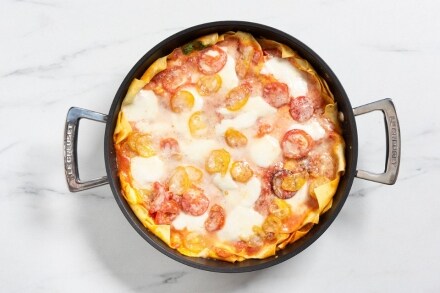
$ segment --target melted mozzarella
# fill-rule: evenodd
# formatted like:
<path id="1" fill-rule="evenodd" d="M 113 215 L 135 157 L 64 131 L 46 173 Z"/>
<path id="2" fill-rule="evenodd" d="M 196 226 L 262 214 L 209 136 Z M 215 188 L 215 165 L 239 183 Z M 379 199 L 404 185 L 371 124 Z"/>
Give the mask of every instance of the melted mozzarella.
<path id="1" fill-rule="evenodd" d="M 222 84 L 221 89 L 222 93 L 226 93 L 227 92 L 231 89 L 239 85 L 239 80 L 237 76 L 235 68 L 236 64 L 234 57 L 229 54 L 227 54 L 227 60 L 224 66 L 218 73 L 222 80 Z"/>
<path id="2" fill-rule="evenodd" d="M 217 232 L 217 235 L 220 239 L 233 241 L 248 237 L 254 233 L 252 229 L 254 225 L 259 226 L 264 222 L 264 217 L 254 210 L 253 207 L 261 192 L 261 183 L 259 179 L 253 176 L 246 184 L 237 184 L 238 188 L 233 190 L 229 190 L 228 194 L 225 197 L 225 209 L 226 213 L 225 224 L 223 228 Z"/>
<path id="3" fill-rule="evenodd" d="M 127 105 L 122 106 L 122 110 L 124 113 L 128 121 L 137 121 L 146 119 L 147 120 L 152 120 L 156 118 L 159 112 L 159 108 L 157 96 L 155 95 L 153 91 L 149 90 L 141 90 L 134 98 L 132 103 Z"/>
<path id="4" fill-rule="evenodd" d="M 204 234 L 205 230 L 204 223 L 208 216 L 208 212 L 206 212 L 200 216 L 194 216 L 186 214 L 182 212 L 173 220 L 172 224 L 177 230 L 181 230 L 185 228 L 186 228 L 190 231 L 198 232 L 199 233 Z"/>
<path id="5" fill-rule="evenodd" d="M 307 82 L 300 71 L 291 64 L 287 59 L 279 58 L 274 57 L 266 61 L 261 71 L 262 74 L 271 74 L 279 81 L 285 83 L 288 87 L 291 95 L 295 97 L 302 96 L 306 95 L 308 91 L 308 87 Z"/>
<path id="6" fill-rule="evenodd" d="M 219 173 L 216 173 L 213 177 L 213 182 L 220 190 L 225 191 L 236 189 L 238 188 L 238 187 L 237 183 L 233 180 L 229 172 L 227 172 L 224 176 Z"/>
<path id="7" fill-rule="evenodd" d="M 278 140 L 273 137 L 269 135 L 266 135 L 261 138 L 257 139 L 253 139 L 249 141 L 247 149 L 248 149 L 250 157 L 254 163 L 261 167 L 267 167 L 274 163 L 278 158 L 281 152 L 281 149 Z"/>
<path id="8" fill-rule="evenodd" d="M 189 140 L 179 141 L 180 148 L 182 154 L 189 164 L 196 164 L 203 165 L 210 152 L 214 149 L 218 148 L 218 144 L 215 140 L 207 139 L 187 139 Z"/>
<path id="9" fill-rule="evenodd" d="M 264 217 L 257 212 L 251 208 L 239 206 L 226 215 L 225 224 L 221 230 L 217 232 L 217 235 L 220 239 L 230 241 L 245 239 L 254 234 L 252 227 L 256 226 L 260 226 L 264 221 Z"/>
<path id="10" fill-rule="evenodd" d="M 131 170 L 131 174 L 137 185 L 142 188 L 149 188 L 154 181 L 159 181 L 163 177 L 165 169 L 164 162 L 157 156 L 153 156 L 148 158 L 140 157 L 132 157 L 130 166 Z"/>
<path id="11" fill-rule="evenodd" d="M 259 117 L 275 114 L 278 110 L 269 104 L 260 96 L 256 96 L 250 98 L 244 107 L 238 112 L 233 112 L 226 109 L 221 109 L 217 112 L 224 114 L 232 114 L 239 113 L 237 116 L 231 119 L 223 119 L 220 123 L 216 125 L 215 129 L 217 135 L 223 135 L 226 130 L 231 127 L 238 129 L 245 129 L 253 126 L 256 122 Z"/>
<path id="12" fill-rule="evenodd" d="M 316 119 L 310 119 L 310 120 L 306 122 L 301 124 L 295 123 L 290 125 L 288 129 L 289 130 L 295 129 L 299 129 L 304 131 L 308 133 L 314 140 L 318 140 L 324 137 L 326 132 L 324 128 L 321 125 Z"/>

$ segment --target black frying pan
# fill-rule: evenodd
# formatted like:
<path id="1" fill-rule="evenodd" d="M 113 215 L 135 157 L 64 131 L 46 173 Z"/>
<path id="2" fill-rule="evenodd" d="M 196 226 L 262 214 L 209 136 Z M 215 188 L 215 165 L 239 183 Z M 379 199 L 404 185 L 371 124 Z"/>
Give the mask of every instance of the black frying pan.
<path id="1" fill-rule="evenodd" d="M 381 100 L 353 109 L 347 96 L 342 86 L 335 75 L 325 62 L 313 51 L 297 39 L 279 30 L 259 24 L 239 21 L 223 21 L 203 24 L 189 28 L 175 34 L 161 42 L 143 56 L 130 71 L 123 81 L 116 94 L 108 115 L 74 107 L 69 110 L 66 122 L 64 141 L 64 156 L 66 177 L 70 191 L 75 192 L 109 183 L 115 198 L 122 212 L 133 227 L 147 242 L 166 255 L 182 263 L 200 269 L 217 272 L 245 272 L 257 270 L 273 266 L 294 256 L 306 248 L 319 238 L 334 220 L 341 209 L 350 191 L 354 177 L 360 178 L 386 184 L 394 184 L 397 178 L 400 160 L 400 130 L 394 106 L 390 99 Z M 312 228 L 304 237 L 277 252 L 276 256 L 260 260 L 246 260 L 242 262 L 232 263 L 209 259 L 187 257 L 172 249 L 147 229 L 143 225 L 137 218 L 122 195 L 120 183 L 117 174 L 117 168 L 113 138 L 113 134 L 121 104 L 131 82 L 135 78 L 140 78 L 147 68 L 157 59 L 168 54 L 174 49 L 201 36 L 216 32 L 220 33 L 237 30 L 250 33 L 256 37 L 262 37 L 282 43 L 290 47 L 311 63 L 320 76 L 326 80 L 333 94 L 344 119 L 342 123 L 343 133 L 346 144 L 345 156 L 346 160 L 346 170 L 340 181 L 331 209 L 321 216 L 319 223 Z M 356 169 L 358 153 L 358 141 L 355 115 L 367 113 L 378 109 L 384 113 L 386 133 L 387 153 L 385 173 L 376 174 Z M 81 118 L 89 119 L 106 123 L 104 139 L 104 154 L 107 176 L 86 182 L 80 181 L 77 164 L 77 149 L 78 123 Z"/>

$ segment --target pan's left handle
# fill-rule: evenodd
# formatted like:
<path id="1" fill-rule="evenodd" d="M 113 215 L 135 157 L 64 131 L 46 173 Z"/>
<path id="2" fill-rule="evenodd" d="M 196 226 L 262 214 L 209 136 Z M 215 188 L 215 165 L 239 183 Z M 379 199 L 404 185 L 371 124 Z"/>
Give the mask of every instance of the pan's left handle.
<path id="1" fill-rule="evenodd" d="M 103 185 L 108 183 L 108 178 L 105 176 L 87 181 L 81 181 L 79 176 L 77 154 L 77 145 L 79 121 L 83 118 L 104 123 L 107 123 L 107 115 L 85 109 L 74 107 L 69 109 L 66 120 L 64 136 L 64 159 L 65 173 L 68 186 L 71 192 L 76 192 Z"/>

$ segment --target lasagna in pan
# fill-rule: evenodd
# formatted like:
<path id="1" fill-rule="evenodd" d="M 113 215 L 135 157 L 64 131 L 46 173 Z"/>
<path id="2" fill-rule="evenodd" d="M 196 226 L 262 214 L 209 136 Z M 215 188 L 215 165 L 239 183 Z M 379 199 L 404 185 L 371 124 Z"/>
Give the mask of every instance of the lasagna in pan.
<path id="1" fill-rule="evenodd" d="M 221 35 L 215 34 L 202 37 L 176 49 L 172 53 L 157 60 L 149 67 L 140 79 L 133 80 L 123 101 L 114 134 L 118 171 L 123 195 L 138 218 L 148 229 L 172 248 L 187 256 L 211 258 L 232 262 L 253 258 L 266 258 L 305 235 L 332 205 L 332 200 L 345 167 L 344 146 L 336 103 L 326 83 L 307 62 L 289 47 L 271 40 L 254 38 L 251 34 L 240 32 L 229 32 Z"/>

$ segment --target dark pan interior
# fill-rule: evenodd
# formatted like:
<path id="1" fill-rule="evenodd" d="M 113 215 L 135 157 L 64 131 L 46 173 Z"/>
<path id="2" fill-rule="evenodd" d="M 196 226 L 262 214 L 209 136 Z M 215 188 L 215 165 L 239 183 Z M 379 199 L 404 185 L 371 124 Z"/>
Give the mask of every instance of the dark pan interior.
<path id="1" fill-rule="evenodd" d="M 239 21 L 223 21 L 204 24 L 189 28 L 170 37 L 158 44 L 141 58 L 127 75 L 117 92 L 111 107 L 105 133 L 105 159 L 107 173 L 112 191 L 119 206 L 129 222 L 144 239 L 157 249 L 166 255 L 180 262 L 193 267 L 205 270 L 219 272 L 247 272 L 266 268 L 284 261 L 294 256 L 306 248 L 320 237 L 333 221 L 342 207 L 349 193 L 355 173 L 357 160 L 357 133 L 355 121 L 351 105 L 345 91 L 335 75 L 320 57 L 304 44 L 283 32 L 270 27 L 259 24 Z M 121 188 L 117 173 L 115 153 L 112 137 L 121 103 L 133 78 L 140 78 L 146 69 L 158 58 L 168 54 L 174 49 L 200 36 L 216 32 L 220 33 L 238 30 L 251 33 L 256 37 L 262 37 L 270 39 L 286 44 L 310 62 L 317 71 L 328 83 L 338 104 L 340 111 L 344 113 L 343 131 L 346 144 L 346 157 L 347 165 L 345 174 L 341 179 L 338 189 L 334 197 L 332 208 L 322 216 L 319 223 L 304 237 L 282 250 L 277 252 L 276 256 L 261 260 L 248 260 L 236 263 L 229 263 L 210 259 L 192 258 L 184 256 L 169 247 L 142 225 L 130 208 L 120 192 Z"/>

